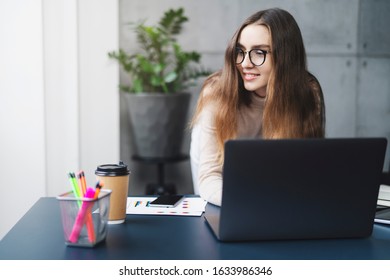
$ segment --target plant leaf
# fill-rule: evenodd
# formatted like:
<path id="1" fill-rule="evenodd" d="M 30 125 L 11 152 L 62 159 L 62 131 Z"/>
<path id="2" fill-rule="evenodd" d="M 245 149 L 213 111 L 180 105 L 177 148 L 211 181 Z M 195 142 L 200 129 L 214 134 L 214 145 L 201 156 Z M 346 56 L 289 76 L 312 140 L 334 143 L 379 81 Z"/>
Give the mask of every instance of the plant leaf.
<path id="1" fill-rule="evenodd" d="M 204 75 L 202 71 L 193 70 L 191 63 L 197 64 L 200 60 L 200 54 L 196 52 L 187 52 L 183 50 L 176 40 L 176 35 L 179 35 L 182 30 L 183 25 L 188 19 L 184 14 L 184 8 L 170 9 L 165 12 L 157 25 L 153 26 L 146 25 L 146 21 L 144 20 L 137 23 L 132 23 L 132 28 L 136 34 L 137 40 L 140 46 L 139 50 L 132 54 L 127 53 L 121 49 L 108 53 L 109 58 L 117 60 L 124 71 L 129 74 L 131 82 L 131 91 L 138 92 L 176 92 L 187 87 L 190 78 L 193 79 Z M 123 90 L 130 88 L 122 86 Z"/>
<path id="2" fill-rule="evenodd" d="M 133 88 L 134 92 L 139 93 L 139 92 L 143 92 L 142 80 L 140 79 L 134 79 L 133 82 Z"/>
<path id="3" fill-rule="evenodd" d="M 170 83 L 177 79 L 178 76 L 176 72 L 173 71 L 173 72 L 168 73 L 164 78 L 165 83 Z"/>

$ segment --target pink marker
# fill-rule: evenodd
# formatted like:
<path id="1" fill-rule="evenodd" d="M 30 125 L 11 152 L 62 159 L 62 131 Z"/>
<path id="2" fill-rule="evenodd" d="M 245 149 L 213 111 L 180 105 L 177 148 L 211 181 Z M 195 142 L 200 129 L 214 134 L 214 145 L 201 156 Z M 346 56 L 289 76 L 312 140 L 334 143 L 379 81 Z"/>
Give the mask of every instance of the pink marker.
<path id="1" fill-rule="evenodd" d="M 86 220 L 87 214 L 94 202 L 87 201 L 83 201 L 82 205 L 79 211 L 77 216 L 70 236 L 69 239 L 70 242 L 75 243 L 77 242 L 81 231 L 84 224 Z M 85 195 L 86 198 L 94 198 L 94 196 L 95 192 L 93 188 L 88 188 Z"/>

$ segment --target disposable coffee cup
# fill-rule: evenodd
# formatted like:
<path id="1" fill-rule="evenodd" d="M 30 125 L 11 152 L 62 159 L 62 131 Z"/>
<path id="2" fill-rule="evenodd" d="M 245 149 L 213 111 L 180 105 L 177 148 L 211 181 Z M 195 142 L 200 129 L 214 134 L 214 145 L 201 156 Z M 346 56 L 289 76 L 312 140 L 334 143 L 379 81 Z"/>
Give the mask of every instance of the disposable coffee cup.
<path id="1" fill-rule="evenodd" d="M 128 193 L 129 178 L 130 172 L 127 165 L 121 161 L 119 164 L 107 164 L 99 165 L 96 170 L 95 173 L 97 180 L 103 182 L 103 189 L 110 189 L 112 192 L 110 198 L 110 207 L 109 211 L 108 224 L 119 224 L 124 222 L 126 217 L 126 209 Z"/>

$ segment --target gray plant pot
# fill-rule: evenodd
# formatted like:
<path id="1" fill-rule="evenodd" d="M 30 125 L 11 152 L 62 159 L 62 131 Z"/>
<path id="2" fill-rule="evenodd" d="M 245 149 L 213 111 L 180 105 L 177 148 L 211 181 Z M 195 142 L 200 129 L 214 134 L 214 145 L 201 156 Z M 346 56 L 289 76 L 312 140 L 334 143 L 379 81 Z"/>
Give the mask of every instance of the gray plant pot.
<path id="1" fill-rule="evenodd" d="M 130 94 L 124 94 L 127 104 L 129 121 L 131 128 L 134 155 L 146 158 L 174 158 L 182 154 L 182 144 L 185 130 L 187 126 L 187 118 L 191 96 L 189 93 L 171 94 L 154 94 L 150 93 Z"/>

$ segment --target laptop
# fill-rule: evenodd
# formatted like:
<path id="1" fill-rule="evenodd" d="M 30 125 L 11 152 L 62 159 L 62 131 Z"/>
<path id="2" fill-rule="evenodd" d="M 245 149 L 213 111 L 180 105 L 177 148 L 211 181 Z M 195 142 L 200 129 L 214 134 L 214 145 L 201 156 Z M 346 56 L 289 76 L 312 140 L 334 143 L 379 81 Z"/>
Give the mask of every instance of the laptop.
<path id="1" fill-rule="evenodd" d="M 222 207 L 207 204 L 204 217 L 219 241 L 247 241 L 303 239 L 354 238 L 369 237 L 372 233 L 379 189 L 387 143 L 386 138 L 328 138 L 322 139 L 247 140 L 230 140 L 225 143 L 225 158 L 223 170 L 223 184 Z"/>

